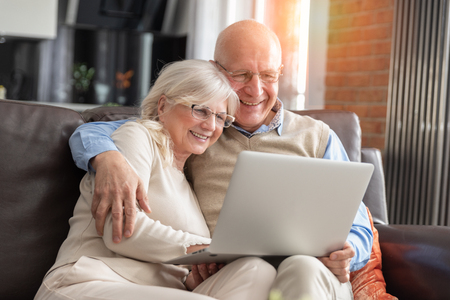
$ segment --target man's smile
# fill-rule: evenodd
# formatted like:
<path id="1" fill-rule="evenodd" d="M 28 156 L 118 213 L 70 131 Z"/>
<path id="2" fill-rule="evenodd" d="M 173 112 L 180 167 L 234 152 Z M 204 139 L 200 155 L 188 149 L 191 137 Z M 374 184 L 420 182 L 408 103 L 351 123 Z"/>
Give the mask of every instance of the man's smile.
<path id="1" fill-rule="evenodd" d="M 241 100 L 239 101 L 245 105 L 251 106 L 255 106 L 258 105 L 262 102 L 264 101 L 259 102 L 255 103 L 248 102 Z"/>

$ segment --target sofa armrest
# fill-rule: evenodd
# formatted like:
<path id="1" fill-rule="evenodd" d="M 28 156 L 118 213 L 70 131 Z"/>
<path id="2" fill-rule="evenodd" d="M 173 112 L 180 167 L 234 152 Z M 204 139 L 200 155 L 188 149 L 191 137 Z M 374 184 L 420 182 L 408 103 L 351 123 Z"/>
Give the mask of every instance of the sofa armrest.
<path id="1" fill-rule="evenodd" d="M 412 225 L 389 225 L 377 224 L 376 227 L 379 232 L 379 237 L 382 254 L 383 272 L 386 282 L 387 291 L 400 299 L 425 299 L 429 300 L 448 299 L 450 294 L 450 227 L 440 226 Z"/>
<path id="2" fill-rule="evenodd" d="M 383 166 L 381 154 L 380 150 L 375 148 L 361 148 L 361 161 L 363 162 L 370 163 L 374 165 L 374 171 L 372 177 L 370 181 L 363 199 L 364 204 L 368 207 L 373 217 L 374 224 L 388 224 L 387 209 L 386 200 L 384 171 Z"/>

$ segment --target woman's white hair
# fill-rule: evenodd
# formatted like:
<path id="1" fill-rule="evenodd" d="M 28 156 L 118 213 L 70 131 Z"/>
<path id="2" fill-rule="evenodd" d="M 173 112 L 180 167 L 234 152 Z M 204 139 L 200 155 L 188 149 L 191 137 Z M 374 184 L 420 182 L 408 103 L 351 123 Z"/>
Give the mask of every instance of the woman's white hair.
<path id="1" fill-rule="evenodd" d="M 226 76 L 210 62 L 203 60 L 185 60 L 167 64 L 164 66 L 149 93 L 142 102 L 141 107 L 141 118 L 137 121 L 148 129 L 151 136 L 158 146 L 164 161 L 171 166 L 173 157 L 171 147 L 171 140 L 168 134 L 159 121 L 158 110 L 158 101 L 164 94 L 166 103 L 170 107 L 177 104 L 194 104 L 207 105 L 211 103 L 227 101 L 227 114 L 234 115 L 239 105 L 239 101 L 238 97 L 232 88 Z"/>

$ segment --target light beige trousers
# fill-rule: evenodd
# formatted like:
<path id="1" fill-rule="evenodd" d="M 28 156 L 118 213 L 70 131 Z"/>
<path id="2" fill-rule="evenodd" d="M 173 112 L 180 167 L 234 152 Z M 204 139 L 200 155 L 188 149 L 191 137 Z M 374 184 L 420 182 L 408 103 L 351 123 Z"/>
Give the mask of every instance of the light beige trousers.
<path id="1" fill-rule="evenodd" d="M 336 276 L 320 261 L 315 257 L 300 255 L 296 255 L 287 258 L 279 265 L 276 278 L 272 286 L 272 294 L 276 294 L 281 295 L 283 300 L 349 300 L 353 299 L 352 288 L 350 282 L 344 284 L 340 283 Z"/>
<path id="2" fill-rule="evenodd" d="M 313 257 L 297 255 L 287 258 L 279 266 L 277 272 L 272 266 L 261 259 L 249 257 L 237 260 L 227 265 L 217 273 L 206 280 L 192 292 L 175 288 L 141 285 L 129 281 L 116 273 L 100 260 L 84 257 L 76 263 L 76 268 L 71 265 L 64 266 L 50 273 L 44 280 L 35 298 L 36 300 L 47 299 L 157 299 L 207 300 L 218 299 L 224 300 L 235 299 L 249 300 L 268 299 L 269 292 L 277 298 L 281 295 L 283 300 L 308 300 L 343 299 L 348 300 L 353 299 L 350 283 L 342 284 L 336 278 L 320 261 Z"/>
<path id="3" fill-rule="evenodd" d="M 45 278 L 34 299 L 118 299 L 122 300 L 129 299 L 158 299 L 203 300 L 222 299 L 226 300 L 237 299 L 267 299 L 271 285 L 276 275 L 276 271 L 272 266 L 261 259 L 249 257 L 239 259 L 227 265 L 217 273 L 206 280 L 192 292 L 176 288 L 142 285 L 131 282 L 116 273 L 100 260 L 83 257 L 74 265 L 69 265 L 56 269 Z"/>

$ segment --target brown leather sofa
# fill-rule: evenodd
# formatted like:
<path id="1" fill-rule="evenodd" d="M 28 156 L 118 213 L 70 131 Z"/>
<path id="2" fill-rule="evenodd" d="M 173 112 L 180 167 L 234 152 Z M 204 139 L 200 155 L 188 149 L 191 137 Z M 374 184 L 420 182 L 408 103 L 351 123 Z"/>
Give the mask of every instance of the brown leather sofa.
<path id="1" fill-rule="evenodd" d="M 76 168 L 72 160 L 68 144 L 68 139 L 77 126 L 89 121 L 121 119 L 136 116 L 137 109 L 120 107 L 99 108 L 81 113 L 68 109 L 18 101 L 0 100 L 0 286 L 0 299 L 32 299 L 41 283 L 43 277 L 54 261 L 60 245 L 65 238 L 69 229 L 68 220 L 79 195 L 78 184 L 84 173 Z M 364 201 L 371 211 L 379 233 L 383 259 L 383 271 L 387 284 L 387 291 L 400 299 L 415 300 L 450 299 L 450 227 L 431 226 L 388 225 L 387 219 L 383 171 L 380 152 L 375 149 L 361 149 L 361 135 L 359 121 L 356 115 L 350 112 L 338 111 L 317 110 L 298 112 L 324 121 L 330 125 L 340 137 L 352 161 L 364 161 L 373 163 L 376 168 Z"/>

